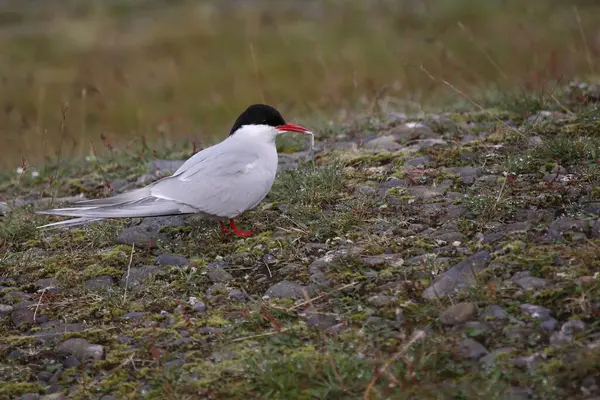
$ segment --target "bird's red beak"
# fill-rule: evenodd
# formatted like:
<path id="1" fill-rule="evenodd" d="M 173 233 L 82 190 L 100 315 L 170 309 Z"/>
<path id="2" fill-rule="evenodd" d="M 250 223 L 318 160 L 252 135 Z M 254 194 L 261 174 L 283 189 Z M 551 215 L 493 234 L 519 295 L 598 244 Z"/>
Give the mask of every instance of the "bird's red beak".
<path id="1" fill-rule="evenodd" d="M 289 123 L 285 123 L 287 124 L 277 126 L 276 129 L 282 132 L 294 132 L 307 134 L 311 134 L 311 132 L 306 128 L 300 125 L 293 124 Z"/>

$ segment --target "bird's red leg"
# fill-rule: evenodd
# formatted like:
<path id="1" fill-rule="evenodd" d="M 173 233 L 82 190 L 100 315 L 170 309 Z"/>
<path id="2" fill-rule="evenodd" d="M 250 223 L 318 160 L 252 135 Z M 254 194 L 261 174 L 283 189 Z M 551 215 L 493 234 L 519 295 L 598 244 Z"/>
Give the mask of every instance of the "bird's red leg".
<path id="1" fill-rule="evenodd" d="M 225 233 L 230 233 L 231 231 L 230 229 L 226 228 L 224 222 L 220 220 L 219 221 L 221 228 L 222 232 Z"/>
<path id="2" fill-rule="evenodd" d="M 232 232 L 239 236 L 248 237 L 252 236 L 254 234 L 250 231 L 242 231 L 237 228 L 233 219 L 231 219 L 229 220 L 232 230 Z"/>

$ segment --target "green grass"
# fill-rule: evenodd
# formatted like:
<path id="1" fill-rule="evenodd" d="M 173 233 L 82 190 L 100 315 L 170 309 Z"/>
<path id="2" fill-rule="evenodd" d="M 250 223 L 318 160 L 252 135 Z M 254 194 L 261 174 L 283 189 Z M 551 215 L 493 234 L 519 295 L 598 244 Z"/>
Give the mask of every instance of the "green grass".
<path id="1" fill-rule="evenodd" d="M 31 166 L 44 160 L 108 152 L 108 146 L 125 146 L 146 138 L 154 150 L 176 142 L 207 144 L 224 136 L 231 122 L 249 103 L 266 102 L 279 106 L 287 118 L 313 122 L 346 119 L 343 109 L 369 115 L 392 110 L 417 110 L 464 99 L 456 91 L 441 82 L 442 78 L 487 106 L 500 105 L 518 115 L 556 106 L 549 96 L 556 89 L 555 81 L 564 83 L 572 77 L 597 73 L 599 5 L 588 2 L 529 1 L 481 2 L 473 0 L 431 0 L 420 2 L 399 2 L 327 1 L 302 4 L 292 1 L 275 2 L 256 0 L 234 9 L 219 2 L 196 2 L 184 0 L 172 4 L 164 1 L 85 4 L 62 1 L 26 8 L 14 3 L 0 14 L 0 39 L 3 83 L 0 93 L 0 134 L 3 138 L 0 154 L 0 168 L 15 169 L 24 157 Z M 436 81 L 419 68 L 421 63 Z"/>

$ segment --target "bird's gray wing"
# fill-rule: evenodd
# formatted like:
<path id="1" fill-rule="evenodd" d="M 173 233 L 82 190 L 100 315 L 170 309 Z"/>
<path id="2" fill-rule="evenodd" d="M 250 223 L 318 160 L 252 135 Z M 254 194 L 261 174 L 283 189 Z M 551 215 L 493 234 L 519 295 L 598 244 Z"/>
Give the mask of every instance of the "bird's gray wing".
<path id="1" fill-rule="evenodd" d="M 150 189 L 152 196 L 164 199 L 168 199 L 197 209 L 201 212 L 222 217 L 234 217 L 246 210 L 255 207 L 263 199 L 270 189 L 274 179 L 277 166 L 277 155 L 275 149 L 266 148 L 273 151 L 257 151 L 251 148 L 238 147 L 234 148 L 224 148 L 222 152 L 195 164 L 190 168 L 158 183 Z"/>

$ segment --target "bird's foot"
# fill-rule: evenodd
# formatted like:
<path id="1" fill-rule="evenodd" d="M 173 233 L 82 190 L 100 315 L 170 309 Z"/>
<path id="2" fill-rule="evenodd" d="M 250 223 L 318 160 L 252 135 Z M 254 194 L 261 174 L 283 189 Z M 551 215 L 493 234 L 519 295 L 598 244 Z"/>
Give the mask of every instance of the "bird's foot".
<path id="1" fill-rule="evenodd" d="M 230 219 L 229 221 L 232 229 L 231 230 L 233 233 L 239 236 L 245 237 L 249 237 L 253 235 L 254 234 L 250 231 L 246 231 L 240 230 L 237 228 L 233 219 Z"/>
<path id="2" fill-rule="evenodd" d="M 219 221 L 221 227 L 221 231 L 224 233 L 230 233 L 231 231 L 231 229 L 226 228 L 224 222 L 220 220 Z"/>

